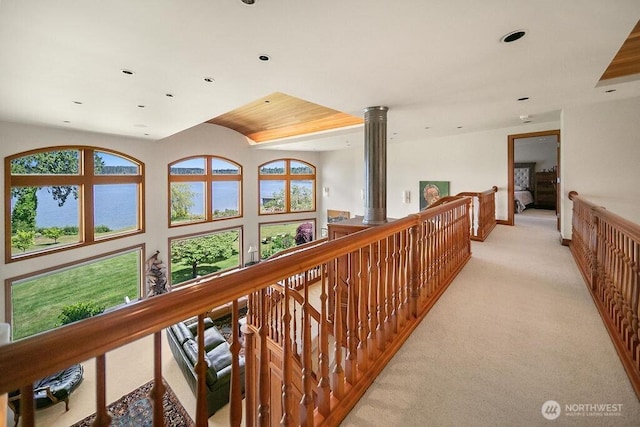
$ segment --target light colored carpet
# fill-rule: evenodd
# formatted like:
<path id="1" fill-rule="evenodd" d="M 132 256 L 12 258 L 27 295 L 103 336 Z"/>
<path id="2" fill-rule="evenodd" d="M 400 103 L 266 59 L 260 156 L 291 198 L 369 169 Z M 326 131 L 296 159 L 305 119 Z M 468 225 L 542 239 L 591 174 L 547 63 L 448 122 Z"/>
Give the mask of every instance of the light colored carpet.
<path id="1" fill-rule="evenodd" d="M 526 211 L 516 217 L 516 227 L 498 226 L 484 243 L 473 243 L 471 260 L 343 423 L 344 427 L 367 426 L 521 426 L 552 425 L 640 426 L 640 405 L 568 248 L 560 245 L 552 211 Z M 566 405 L 579 404 L 622 404 L 619 415 L 609 415 L 602 412 L 566 411 Z M 542 404 L 550 399 L 560 403 L 560 416 L 551 422 L 542 416 Z"/>

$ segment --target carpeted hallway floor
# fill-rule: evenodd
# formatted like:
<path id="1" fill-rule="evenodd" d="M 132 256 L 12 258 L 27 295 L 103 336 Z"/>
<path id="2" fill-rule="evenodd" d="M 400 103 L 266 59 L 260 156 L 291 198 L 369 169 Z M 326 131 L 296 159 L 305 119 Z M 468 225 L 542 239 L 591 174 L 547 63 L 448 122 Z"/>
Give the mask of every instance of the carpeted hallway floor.
<path id="1" fill-rule="evenodd" d="M 484 426 L 590 425 L 640 426 L 640 403 L 633 390 L 568 248 L 560 245 L 553 211 L 528 210 L 516 217 L 516 227 L 498 226 L 484 243 L 473 243 L 471 260 L 343 423 L 345 427 L 368 426 Z M 542 416 L 542 405 L 549 400 L 557 401 L 562 412 L 554 421 Z M 597 411 L 580 410 L 579 404 L 615 404 L 616 413 Z"/>

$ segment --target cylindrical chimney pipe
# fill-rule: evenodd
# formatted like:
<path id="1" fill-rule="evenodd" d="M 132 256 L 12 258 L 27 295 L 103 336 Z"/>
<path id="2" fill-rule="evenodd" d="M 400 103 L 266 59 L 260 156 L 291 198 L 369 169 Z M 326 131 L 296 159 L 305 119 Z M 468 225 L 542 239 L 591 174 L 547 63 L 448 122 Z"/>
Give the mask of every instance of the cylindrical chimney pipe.
<path id="1" fill-rule="evenodd" d="M 368 225 L 379 225 L 387 222 L 386 209 L 386 160 L 387 114 L 388 108 L 383 106 L 375 106 L 364 109 L 365 117 L 364 131 L 365 183 L 365 204 L 363 224 Z"/>

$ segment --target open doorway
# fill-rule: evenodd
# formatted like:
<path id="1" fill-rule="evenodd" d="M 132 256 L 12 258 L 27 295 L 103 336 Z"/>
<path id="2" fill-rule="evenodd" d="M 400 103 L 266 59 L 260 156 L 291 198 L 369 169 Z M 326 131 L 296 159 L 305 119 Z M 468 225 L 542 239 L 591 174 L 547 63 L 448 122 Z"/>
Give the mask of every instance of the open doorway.
<path id="1" fill-rule="evenodd" d="M 515 215 L 517 211 L 521 212 L 528 208 L 541 209 L 552 211 L 556 218 L 556 226 L 559 231 L 560 206 L 559 199 L 560 190 L 558 182 L 560 159 L 560 130 L 549 130 L 540 132 L 510 135 L 508 137 L 508 225 L 515 225 Z M 520 174 L 516 183 L 516 170 Z M 518 199 L 516 197 L 516 189 L 520 191 Z M 525 197 L 527 192 L 531 193 L 529 198 Z"/>

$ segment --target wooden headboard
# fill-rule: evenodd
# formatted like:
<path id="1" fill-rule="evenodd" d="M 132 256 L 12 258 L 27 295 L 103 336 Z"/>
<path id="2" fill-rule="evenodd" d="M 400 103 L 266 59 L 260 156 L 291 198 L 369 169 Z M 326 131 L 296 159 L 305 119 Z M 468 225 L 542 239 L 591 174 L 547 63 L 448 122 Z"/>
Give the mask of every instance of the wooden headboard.
<path id="1" fill-rule="evenodd" d="M 526 162 L 522 163 L 514 163 L 514 186 L 520 186 L 522 189 L 533 190 L 534 182 L 535 162 Z"/>

